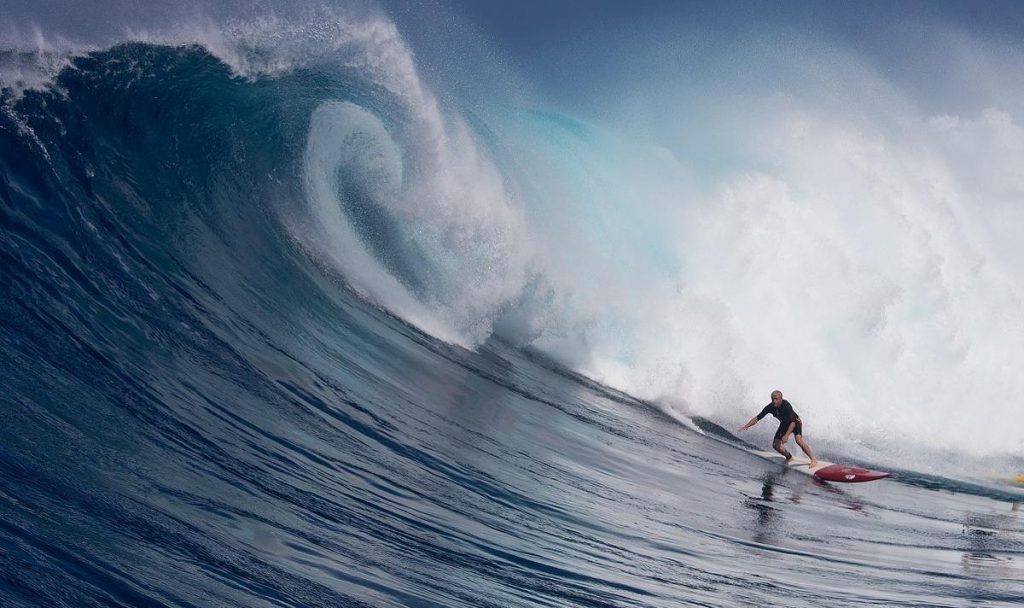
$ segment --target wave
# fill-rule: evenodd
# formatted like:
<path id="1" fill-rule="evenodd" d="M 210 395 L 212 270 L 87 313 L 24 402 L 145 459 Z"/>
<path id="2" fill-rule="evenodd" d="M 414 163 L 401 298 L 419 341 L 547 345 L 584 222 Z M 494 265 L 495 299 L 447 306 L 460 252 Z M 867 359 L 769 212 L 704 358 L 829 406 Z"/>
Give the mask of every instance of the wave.
<path id="1" fill-rule="evenodd" d="M 880 125 L 903 121 L 903 130 L 882 132 L 864 118 L 827 115 L 797 104 L 771 102 L 744 123 L 745 141 L 723 132 L 716 163 L 696 162 L 697 151 L 674 148 L 564 113 L 524 110 L 497 103 L 442 101 L 418 72 L 414 53 L 388 18 L 322 11 L 297 22 L 276 18 L 219 25 L 179 25 L 170 33 L 132 32 L 133 41 L 104 50 L 9 54 L 4 65 L 41 65 L 40 73 L 56 72 L 47 88 L 6 70 L 3 109 L 10 157 L 36 158 L 35 165 L 12 172 L 12 182 L 62 192 L 73 208 L 95 209 L 94 196 L 158 259 L 178 264 L 208 284 L 253 282 L 237 289 L 277 294 L 298 275 L 331 292 L 339 284 L 443 341 L 474 349 L 492 336 L 537 348 L 579 372 L 677 412 L 741 420 L 768 391 L 783 386 L 826 446 L 906 461 L 905 441 L 923 448 L 949 446 L 979 458 L 1006 458 L 1022 445 L 1019 429 L 989 422 L 1012 419 L 1020 386 L 1010 354 L 1024 339 L 1015 321 L 1023 305 L 1014 262 L 993 244 L 990 220 L 1001 206 L 978 207 L 973 201 L 1015 188 L 997 175 L 974 182 L 958 162 L 990 132 L 1003 136 L 992 157 L 1013 149 L 1020 132 L 1009 112 L 991 108 L 972 118 L 909 115 L 904 102 Z M 77 211 L 68 221 L 101 226 L 95 211 Z M 297 300 L 279 295 L 271 310 L 295 309 Z M 715 134 L 692 132 L 696 148 Z"/>
<path id="2" fill-rule="evenodd" d="M 1007 136 L 1002 154 L 1015 146 L 1012 115 L 986 111 L 975 120 L 932 117 L 897 134 L 796 110 L 758 114 L 737 144 L 711 124 L 681 148 L 571 110 L 523 109 L 499 89 L 482 98 L 457 95 L 426 73 L 392 21 L 375 14 L 356 15 L 330 10 L 296 21 L 281 18 L 133 33 L 109 45 L 40 44 L 0 55 L 0 485 L 0 604 L 18 606 L 651 605 L 777 603 L 780 592 L 799 605 L 987 602 L 1014 606 L 1020 601 L 1020 493 L 1011 480 L 1022 469 L 1012 404 L 1019 329 L 1015 262 L 985 240 L 989 218 L 968 197 L 982 192 L 946 164 L 994 132 Z M 755 412 L 766 391 L 781 386 L 804 418 L 808 439 L 822 457 L 886 467 L 893 479 L 841 488 L 787 471 L 736 448 L 730 429 Z M 755 587 L 743 567 L 754 558 L 766 565 Z M 696 142 L 724 137 L 711 161 Z M 743 437 L 766 444 L 765 424 Z M 1012 182 L 985 191 L 1013 192 Z"/>

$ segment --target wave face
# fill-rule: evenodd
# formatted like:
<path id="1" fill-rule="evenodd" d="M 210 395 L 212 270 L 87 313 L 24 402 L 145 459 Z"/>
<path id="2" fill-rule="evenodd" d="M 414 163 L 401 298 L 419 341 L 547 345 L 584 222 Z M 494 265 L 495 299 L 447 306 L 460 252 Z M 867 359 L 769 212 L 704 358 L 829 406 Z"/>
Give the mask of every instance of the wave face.
<path id="1" fill-rule="evenodd" d="M 1024 599 L 1024 541 L 1015 488 L 989 478 L 1024 471 L 1013 398 L 1023 387 L 1015 369 L 1021 346 L 1019 269 L 992 236 L 990 218 L 964 201 L 981 186 L 945 169 L 993 128 L 1014 148 L 1013 114 L 989 109 L 973 120 L 938 116 L 917 125 L 934 134 L 911 163 L 889 141 L 796 109 L 746 132 L 753 141 L 790 137 L 771 167 L 752 149 L 718 150 L 718 164 L 686 158 L 670 146 L 572 115 L 435 94 L 395 24 L 383 17 L 322 12 L 302 22 L 279 19 L 133 35 L 130 41 L 91 48 L 0 50 L 0 412 L 0 604 L 6 606 L 773 605 L 783 592 L 789 605 L 957 604 L 1015 605 Z M 823 454 L 896 467 L 898 480 L 851 489 L 821 485 L 752 457 L 720 425 L 746 419 L 777 382 L 802 387 L 793 399 Z M 1016 193 L 997 171 L 983 191 Z M 949 458 L 949 447 L 970 449 L 975 461 Z M 749 585 L 751 560 L 759 562 L 759 584 Z M 914 427 L 908 442 L 891 433 Z"/>
<path id="2" fill-rule="evenodd" d="M 137 175 L 131 187 L 160 190 L 131 195 L 148 203 L 177 192 L 204 215 L 258 210 L 270 243 L 226 243 L 261 254 L 241 267 L 262 267 L 265 255 L 284 256 L 439 339 L 472 350 L 493 336 L 541 351 L 577 372 L 682 416 L 697 415 L 725 422 L 741 418 L 778 387 L 814 417 L 816 435 L 831 448 L 940 475 L 983 476 L 1006 465 L 1024 447 L 1024 430 L 1010 423 L 1024 386 L 1017 359 L 1024 348 L 1022 273 L 1013 228 L 1020 225 L 1018 164 L 1023 138 L 1014 107 L 995 95 L 925 111 L 919 98 L 853 58 L 808 39 L 768 53 L 764 41 L 752 36 L 748 50 L 707 50 L 687 68 L 684 86 L 643 64 L 651 48 L 606 41 L 614 60 L 601 57 L 599 44 L 579 60 L 606 63 L 610 82 L 594 83 L 557 105 L 601 108 L 547 112 L 495 101 L 515 85 L 498 82 L 486 94 L 445 89 L 445 69 L 431 67 L 436 94 L 396 25 L 386 18 L 323 9 L 303 19 L 270 18 L 226 25 L 179 25 L 160 33 L 137 33 L 128 46 L 95 51 L 35 40 L 32 52 L 9 50 L 0 63 L 8 90 L 5 106 L 10 133 L 36 139 L 36 154 L 61 157 L 29 116 L 49 77 L 89 129 L 115 129 L 93 95 L 120 94 L 116 108 L 144 105 L 136 91 L 142 88 L 178 122 L 130 113 L 135 128 L 146 133 L 146 146 L 118 153 Z M 958 43 L 991 73 L 1001 53 L 969 40 Z M 821 65 L 802 58 L 819 53 L 846 95 L 819 86 Z M 252 193 L 210 191 L 225 180 L 244 181 Z M 96 150 L 80 171 L 90 172 L 112 160 Z M 952 448 L 963 457 L 955 463 L 934 456 Z M 157 57 L 191 47 L 194 58 Z M 721 76 L 725 66 L 741 66 L 732 80 Z M 214 229 L 239 240 L 233 225 Z M 58 120 L 36 108 L 36 121 Z M 172 102 L 178 96 L 192 100 L 186 109 Z M 663 44 L 654 28 L 649 45 Z M 137 62 L 135 73 L 116 61 Z"/>

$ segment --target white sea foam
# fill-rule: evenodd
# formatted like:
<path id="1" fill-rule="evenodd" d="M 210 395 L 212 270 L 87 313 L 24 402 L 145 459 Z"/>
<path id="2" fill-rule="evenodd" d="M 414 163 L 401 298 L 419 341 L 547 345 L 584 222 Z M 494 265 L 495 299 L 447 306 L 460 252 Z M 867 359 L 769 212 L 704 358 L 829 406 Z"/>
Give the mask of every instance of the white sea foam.
<path id="1" fill-rule="evenodd" d="M 357 289 L 415 324 L 447 340 L 471 347 L 488 337 L 494 317 L 520 294 L 530 278 L 530 241 L 515 197 L 508 191 L 500 173 L 459 116 L 445 114 L 415 71 L 413 57 L 390 22 L 372 20 L 338 27 L 348 50 L 340 59 L 369 82 L 384 88 L 396 101 L 398 116 L 389 116 L 389 127 L 370 111 L 348 102 L 325 101 L 313 114 L 305 163 L 306 195 L 323 231 L 320 248 L 332 259 Z M 342 186 L 337 180 L 340 173 L 369 195 L 369 200 L 395 223 L 408 248 L 421 254 L 418 260 L 421 282 L 415 295 L 372 257 L 367 244 L 343 214 Z"/>
<path id="2" fill-rule="evenodd" d="M 9 25 L 0 36 L 0 87 L 7 88 L 18 96 L 29 90 L 37 90 L 48 86 L 59 72 L 69 66 L 71 57 L 94 49 L 92 46 L 74 43 L 58 35 L 47 35 L 38 27 L 32 27 L 22 30 Z"/>
<path id="3" fill-rule="evenodd" d="M 808 422 L 809 434 L 830 445 L 868 444 L 907 464 L 907 446 L 950 449 L 977 457 L 1018 452 L 1024 445 L 1024 430 L 1006 422 L 1018 418 L 1024 378 L 1016 372 L 1024 352 L 1024 294 L 1015 235 L 1024 227 L 1019 210 L 1024 193 L 1017 167 L 1024 161 L 1020 127 L 1008 111 L 991 108 L 967 118 L 903 115 L 887 117 L 901 129 L 883 131 L 873 124 L 790 105 L 786 111 L 766 115 L 737 156 L 771 156 L 771 167 L 695 177 L 704 187 L 681 184 L 674 176 L 695 176 L 687 163 L 667 161 L 659 149 L 590 134 L 583 138 L 568 129 L 533 141 L 537 165 L 564 162 L 541 190 L 550 194 L 577 180 L 601 185 L 570 202 L 579 212 L 563 221 L 559 212 L 537 214 L 544 234 L 568 232 L 571 237 L 544 240 L 542 268 L 557 301 L 567 303 L 538 342 L 597 379 L 641 397 L 727 422 L 746 420 L 776 387 L 784 389 Z M 610 227 L 625 240 L 585 238 L 596 227 Z M 642 163 L 621 163 L 623 149 Z"/>

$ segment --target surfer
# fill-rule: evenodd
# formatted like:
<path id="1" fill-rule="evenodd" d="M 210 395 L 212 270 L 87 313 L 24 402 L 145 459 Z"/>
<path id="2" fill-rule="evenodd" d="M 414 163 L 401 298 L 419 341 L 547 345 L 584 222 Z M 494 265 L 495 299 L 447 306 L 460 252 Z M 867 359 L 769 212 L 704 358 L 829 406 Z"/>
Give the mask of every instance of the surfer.
<path id="1" fill-rule="evenodd" d="M 809 459 L 809 465 L 812 469 L 818 464 L 811 448 L 802 437 L 802 422 L 790 403 L 783 399 L 782 391 L 776 390 L 771 393 L 771 403 L 764 407 L 760 413 L 751 419 L 743 426 L 738 429 L 740 433 L 754 425 L 767 415 L 771 414 L 779 420 L 779 427 L 774 436 L 773 448 L 785 457 L 787 462 L 794 457 L 788 450 L 785 445 L 789 439 L 791 433 L 794 437 L 796 442 Z"/>

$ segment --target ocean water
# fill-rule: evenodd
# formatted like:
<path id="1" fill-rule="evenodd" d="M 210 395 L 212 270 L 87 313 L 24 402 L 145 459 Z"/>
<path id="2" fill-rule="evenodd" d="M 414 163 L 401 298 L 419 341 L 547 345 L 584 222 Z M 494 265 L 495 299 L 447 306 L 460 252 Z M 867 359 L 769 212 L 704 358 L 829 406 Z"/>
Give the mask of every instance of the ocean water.
<path id="1" fill-rule="evenodd" d="M 984 189 L 943 164 L 967 153 L 946 141 L 920 143 L 916 163 L 872 163 L 897 145 L 848 128 L 832 130 L 816 154 L 793 152 L 770 167 L 723 132 L 716 159 L 699 160 L 565 111 L 439 95 L 398 27 L 388 18 L 327 11 L 298 22 L 273 19 L 135 35 L 102 45 L 0 48 L 0 606 L 1015 606 L 1024 602 L 1024 491 L 1008 480 L 1024 471 L 1019 414 L 1020 274 L 993 225 L 1021 225 L 1006 207 L 970 207 L 974 194 L 1018 192 L 1015 180 L 989 174 Z M 737 438 L 733 430 L 761 407 L 779 379 L 805 421 L 807 438 L 823 458 L 892 470 L 892 479 L 866 484 L 823 483 L 747 453 L 771 442 L 768 422 Z M 993 125 L 1014 125 L 1014 107 L 922 123 L 963 143 Z M 827 181 L 867 176 L 876 179 L 857 204 L 822 191 Z M 767 246 L 765 235 L 782 232 L 796 247 Z M 749 162 L 762 168 L 734 176 L 724 165 Z M 796 294 L 767 302 L 759 296 L 781 286 Z"/>

